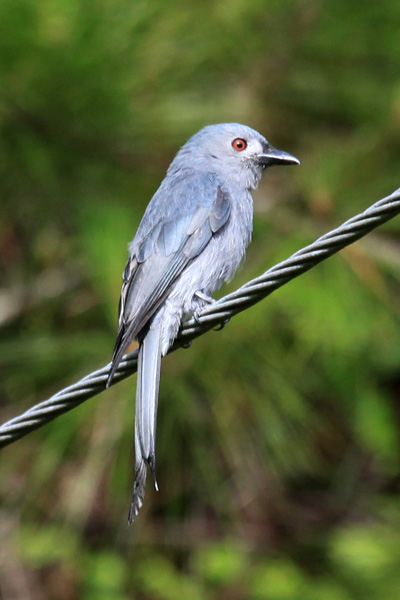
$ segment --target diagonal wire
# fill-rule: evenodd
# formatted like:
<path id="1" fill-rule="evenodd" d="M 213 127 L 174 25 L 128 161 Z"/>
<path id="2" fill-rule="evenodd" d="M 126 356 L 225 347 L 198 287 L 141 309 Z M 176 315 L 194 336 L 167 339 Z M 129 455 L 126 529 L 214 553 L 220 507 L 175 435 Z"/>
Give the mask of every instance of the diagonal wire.
<path id="1" fill-rule="evenodd" d="M 189 344 L 191 340 L 201 335 L 217 325 L 221 325 L 233 316 L 261 300 L 280 287 L 313 267 L 341 249 L 362 237 L 375 228 L 391 219 L 400 212 L 400 188 L 388 196 L 380 200 L 364 211 L 295 253 L 284 261 L 274 266 L 258 277 L 250 281 L 235 291 L 203 309 L 197 320 L 191 319 L 182 325 L 176 341 L 171 351 Z M 111 363 L 85 377 L 76 383 L 58 392 L 47 400 L 36 405 L 25 412 L 0 426 L 0 448 L 9 444 L 73 408 L 104 390 Z M 113 380 L 113 384 L 127 377 L 137 370 L 137 351 L 123 357 Z"/>

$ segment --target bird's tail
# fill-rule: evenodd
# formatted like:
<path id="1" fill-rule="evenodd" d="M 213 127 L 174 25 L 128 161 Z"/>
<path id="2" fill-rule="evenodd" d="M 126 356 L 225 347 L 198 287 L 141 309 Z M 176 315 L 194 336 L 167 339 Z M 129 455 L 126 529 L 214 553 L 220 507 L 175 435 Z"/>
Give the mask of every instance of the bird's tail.
<path id="1" fill-rule="evenodd" d="M 156 421 L 158 401 L 161 360 L 161 328 L 157 328 L 148 330 L 140 345 L 138 359 L 136 399 L 135 436 L 135 477 L 132 501 L 127 522 L 132 523 L 136 517 L 143 503 L 145 492 L 147 469 L 148 464 L 150 468 L 154 479 L 156 489 L 158 489 L 155 474 L 155 453 Z"/>

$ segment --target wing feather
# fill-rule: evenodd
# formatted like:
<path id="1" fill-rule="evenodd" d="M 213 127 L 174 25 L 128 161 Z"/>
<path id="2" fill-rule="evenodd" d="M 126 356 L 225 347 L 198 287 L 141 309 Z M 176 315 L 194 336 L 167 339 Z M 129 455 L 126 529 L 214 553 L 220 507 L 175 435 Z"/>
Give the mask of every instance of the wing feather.
<path id="1" fill-rule="evenodd" d="M 163 223 L 158 223 L 149 233 L 145 240 L 131 254 L 124 272 L 120 303 L 119 328 L 113 356 L 112 366 L 107 384 L 109 385 L 127 347 L 146 325 L 165 299 L 172 285 L 188 264 L 200 255 L 211 239 L 229 220 L 231 205 L 229 195 L 218 185 L 215 191 L 214 201 L 207 205 L 201 204 L 190 214 L 182 214 Z"/>

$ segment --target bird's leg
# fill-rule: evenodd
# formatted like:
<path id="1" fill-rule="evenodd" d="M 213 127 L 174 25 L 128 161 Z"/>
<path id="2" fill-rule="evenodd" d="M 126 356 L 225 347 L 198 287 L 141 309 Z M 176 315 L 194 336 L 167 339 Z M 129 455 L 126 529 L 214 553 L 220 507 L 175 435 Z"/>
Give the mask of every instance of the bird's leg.
<path id="1" fill-rule="evenodd" d="M 200 313 L 204 305 L 210 305 L 214 303 L 215 299 L 201 291 L 202 290 L 198 290 L 193 294 L 193 298 L 197 297 L 197 298 L 203 302 L 202 306 L 200 306 L 194 311 L 193 316 L 198 325 L 199 323 L 200 325 L 200 318 L 199 320 Z"/>
<path id="2" fill-rule="evenodd" d="M 194 296 L 196 296 L 206 304 L 210 305 L 216 302 L 216 300 L 210 296 L 206 295 L 205 293 L 200 290 L 199 290 L 195 292 Z M 200 324 L 199 313 L 200 315 L 201 309 L 204 307 L 198 307 L 194 312 L 194 318 L 197 323 Z M 214 331 L 218 331 L 222 330 L 225 326 L 230 320 L 231 319 L 227 318 L 216 328 L 215 327 Z"/>
<path id="3" fill-rule="evenodd" d="M 216 300 L 212 297 L 206 294 L 200 290 L 199 290 L 194 293 L 194 296 L 196 296 L 206 304 L 213 304 L 215 301 Z"/>

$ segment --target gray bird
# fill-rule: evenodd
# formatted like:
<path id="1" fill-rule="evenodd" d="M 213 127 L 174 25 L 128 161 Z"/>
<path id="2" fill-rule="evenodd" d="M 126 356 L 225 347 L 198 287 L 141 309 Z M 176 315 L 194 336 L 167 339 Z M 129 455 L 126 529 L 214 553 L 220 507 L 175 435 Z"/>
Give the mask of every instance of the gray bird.
<path id="1" fill-rule="evenodd" d="M 129 257 L 124 273 L 119 310 L 119 328 L 107 388 L 111 383 L 115 372 L 129 344 L 136 338 L 139 343 L 135 428 L 135 479 L 128 521 L 132 523 L 142 506 L 145 493 L 147 465 L 151 468 L 157 490 L 155 475 L 155 451 L 156 425 L 161 359 L 168 351 L 175 339 L 182 321 L 199 313 L 204 305 L 213 302 L 211 294 L 225 282 L 231 279 L 241 262 L 251 238 L 253 226 L 253 203 L 251 190 L 256 189 L 265 168 L 272 165 L 300 164 L 296 157 L 276 149 L 257 131 L 238 123 L 227 123 L 207 126 L 191 137 L 179 151 L 169 167 L 165 178 L 149 203 L 130 248 Z"/>

